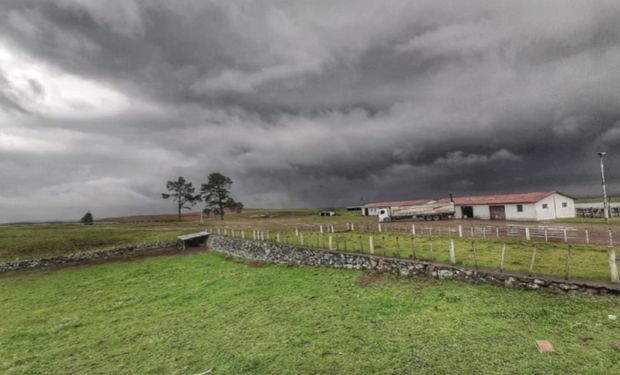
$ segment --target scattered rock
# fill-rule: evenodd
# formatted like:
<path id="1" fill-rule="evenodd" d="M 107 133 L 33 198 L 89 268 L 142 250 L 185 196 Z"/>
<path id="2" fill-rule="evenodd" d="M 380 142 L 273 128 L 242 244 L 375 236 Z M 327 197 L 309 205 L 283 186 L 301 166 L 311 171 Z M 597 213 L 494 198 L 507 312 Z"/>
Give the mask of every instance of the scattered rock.
<path id="1" fill-rule="evenodd" d="M 439 279 L 450 279 L 454 277 L 454 272 L 449 270 L 440 270 L 436 272 Z"/>
<path id="2" fill-rule="evenodd" d="M 540 353 L 551 353 L 555 352 L 555 350 L 552 344 L 547 340 L 536 340 L 536 345 Z"/>

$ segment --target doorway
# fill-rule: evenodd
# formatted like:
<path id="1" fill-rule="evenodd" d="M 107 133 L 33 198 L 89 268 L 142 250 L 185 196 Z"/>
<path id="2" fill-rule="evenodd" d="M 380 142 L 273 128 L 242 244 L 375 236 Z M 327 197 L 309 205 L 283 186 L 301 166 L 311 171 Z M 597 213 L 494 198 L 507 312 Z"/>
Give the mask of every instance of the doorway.
<path id="1" fill-rule="evenodd" d="M 506 219 L 505 212 L 505 206 L 501 205 L 503 206 L 489 206 L 490 216 L 491 220 L 504 220 Z"/>
<path id="2" fill-rule="evenodd" d="M 462 206 L 461 208 L 462 214 L 462 218 L 465 219 L 469 219 L 473 218 L 473 207 L 471 206 Z"/>

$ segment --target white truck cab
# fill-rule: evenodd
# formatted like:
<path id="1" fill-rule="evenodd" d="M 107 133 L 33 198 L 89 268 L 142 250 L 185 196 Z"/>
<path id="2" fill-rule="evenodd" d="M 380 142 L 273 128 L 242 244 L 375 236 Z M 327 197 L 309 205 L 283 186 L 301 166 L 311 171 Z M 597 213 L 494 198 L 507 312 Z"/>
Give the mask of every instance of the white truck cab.
<path id="1" fill-rule="evenodd" d="M 384 208 L 380 210 L 379 213 L 378 218 L 379 216 L 379 222 L 389 222 L 391 221 L 390 212 L 389 208 Z"/>

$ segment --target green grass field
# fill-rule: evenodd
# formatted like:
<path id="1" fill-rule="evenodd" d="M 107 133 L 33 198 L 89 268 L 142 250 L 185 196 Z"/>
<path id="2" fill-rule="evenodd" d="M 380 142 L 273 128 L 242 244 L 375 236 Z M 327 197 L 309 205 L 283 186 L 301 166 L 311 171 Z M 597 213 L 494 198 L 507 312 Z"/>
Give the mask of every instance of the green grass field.
<path id="1" fill-rule="evenodd" d="M 568 374 L 618 374 L 620 357 L 613 345 L 620 345 L 620 321 L 609 321 L 607 314 L 620 314 L 620 300 L 616 298 L 556 295 L 429 279 L 400 279 L 387 275 L 364 273 L 360 271 L 248 264 L 227 260 L 216 253 L 152 258 L 132 262 L 13 273 L 0 276 L 0 373 L 5 374 L 175 374 L 195 374 L 210 370 L 214 374 L 296 374 L 300 373 L 343 374 L 442 374 L 467 373 L 488 374 L 545 373 Z M 550 356 L 538 353 L 534 341 L 540 339 L 550 340 L 558 351 Z"/>
<path id="2" fill-rule="evenodd" d="M 344 227 L 344 223 L 351 218 L 360 219 L 350 212 L 340 216 L 340 221 L 334 221 L 333 217 L 321 217 L 306 211 L 258 211 L 242 216 L 232 216 L 223 222 L 211 217 L 201 226 L 195 217 L 180 222 L 170 221 L 105 222 L 90 226 L 70 224 L 13 226 L 0 227 L 0 262 L 70 254 L 78 252 L 99 250 L 116 246 L 173 240 L 177 235 L 203 229 L 208 225 L 213 231 L 215 226 L 224 225 L 230 228 L 236 227 L 235 236 L 240 237 L 240 229 L 245 227 L 246 238 L 251 238 L 252 231 L 247 227 L 264 229 L 268 240 L 275 241 L 276 233 L 280 233 L 281 241 L 297 245 L 301 241 L 294 233 L 295 227 L 316 229 L 317 225 L 330 223 Z M 516 239 L 508 240 L 476 239 L 476 258 L 470 240 L 466 238 L 456 238 L 455 243 L 458 264 L 472 266 L 477 265 L 484 268 L 499 268 L 502 245 L 506 244 L 504 269 L 510 271 L 529 272 L 533 249 L 537 249 L 534 274 L 565 276 L 568 245 L 556 243 L 530 242 Z M 339 250 L 369 252 L 368 236 L 373 235 L 376 254 L 449 263 L 449 238 L 445 236 L 411 236 L 393 233 L 341 232 L 333 234 L 333 247 Z M 607 281 L 610 275 L 606 248 L 600 246 L 572 245 L 569 266 L 569 274 L 571 278 Z M 304 231 L 304 246 L 328 248 L 327 234 Z M 263 212 L 267 212 L 273 217 L 262 217 Z"/>
<path id="3" fill-rule="evenodd" d="M 101 221 L 89 227 L 79 224 L 66 224 L 10 225 L 0 226 L 0 262 L 64 255 L 80 252 L 100 250 L 113 247 L 151 242 L 174 240 L 177 235 L 202 230 L 207 226 L 221 225 L 244 226 L 252 225 L 258 228 L 294 228 L 295 226 L 325 223 L 335 224 L 349 222 L 363 223 L 377 220 L 374 218 L 364 217 L 340 209 L 338 217 L 322 217 L 317 215 L 318 210 L 305 209 L 285 210 L 267 210 L 249 209 L 240 214 L 227 214 L 224 222 L 213 216 L 207 217 L 202 225 L 197 215 L 187 216 L 180 222 L 176 221 L 174 216 L 148 216 Z"/>
<path id="4" fill-rule="evenodd" d="M 162 224 L 144 223 L 122 224 L 100 224 L 89 226 L 74 224 L 8 226 L 0 227 L 0 262 L 64 255 L 78 252 L 98 250 L 117 246 L 137 244 L 149 242 L 166 241 L 174 240 L 177 235 L 191 231 L 197 228 L 196 223 L 173 223 Z"/>

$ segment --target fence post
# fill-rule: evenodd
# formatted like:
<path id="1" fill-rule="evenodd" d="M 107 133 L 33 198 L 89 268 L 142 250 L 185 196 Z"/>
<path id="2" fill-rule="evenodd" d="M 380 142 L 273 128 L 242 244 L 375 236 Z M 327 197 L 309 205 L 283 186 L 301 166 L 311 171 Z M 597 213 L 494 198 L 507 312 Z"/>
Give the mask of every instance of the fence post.
<path id="1" fill-rule="evenodd" d="M 565 280 L 569 280 L 570 266 L 571 249 L 571 245 L 568 245 L 567 252 L 566 262 L 565 267 Z"/>
<path id="2" fill-rule="evenodd" d="M 499 238 L 499 228 L 500 227 L 496 226 L 496 238 L 500 239 Z"/>
<path id="3" fill-rule="evenodd" d="M 323 233 L 323 226 L 321 223 L 320 228 L 320 233 Z"/>
<path id="4" fill-rule="evenodd" d="M 299 236 L 300 240 L 300 245 L 303 246 L 304 244 L 303 232 L 302 234 L 301 232 Z"/>
<path id="5" fill-rule="evenodd" d="M 328 238 L 328 249 L 331 250 L 332 250 L 333 240 L 332 235 L 329 235 Z"/>
<path id="6" fill-rule="evenodd" d="M 450 255 L 450 260 L 452 265 L 455 265 L 456 263 L 455 248 L 454 241 L 452 238 L 450 241 L 450 249 L 449 247 Z"/>
<path id="7" fill-rule="evenodd" d="M 261 241 L 264 241 L 264 232 L 263 231 L 259 232 L 261 233 Z"/>
<path id="8" fill-rule="evenodd" d="M 369 250 L 371 254 L 374 254 L 374 248 L 373 237 L 371 236 L 369 236 Z"/>
<path id="9" fill-rule="evenodd" d="M 618 271 L 616 263 L 616 255 L 615 250 L 613 246 L 609 246 L 608 249 L 609 262 L 611 275 L 611 282 L 613 283 L 617 283 L 620 281 L 619 278 Z"/>
<path id="10" fill-rule="evenodd" d="M 529 241 L 530 241 L 530 230 L 528 226 L 526 226 L 525 231 L 526 240 Z"/>
<path id="11" fill-rule="evenodd" d="M 472 226 L 471 228 L 470 226 L 471 238 L 475 237 L 474 236 L 474 227 Z"/>
<path id="12" fill-rule="evenodd" d="M 613 240 L 612 233 L 611 229 L 608 229 L 609 242 L 609 246 L 613 246 Z"/>
<path id="13" fill-rule="evenodd" d="M 434 262 L 435 259 L 433 251 L 433 244 L 432 239 L 433 238 L 429 239 L 429 244 L 430 256 L 431 260 L 433 260 Z"/>
<path id="14" fill-rule="evenodd" d="M 381 223 L 378 223 L 378 232 L 381 233 L 382 232 L 382 228 Z"/>
<path id="15" fill-rule="evenodd" d="M 411 227 L 412 233 L 412 235 L 415 236 L 416 234 L 415 224 L 412 224 L 412 229 Z"/>
<path id="16" fill-rule="evenodd" d="M 589 244 L 589 234 L 587 229 L 585 229 L 585 234 L 586 244 Z"/>
<path id="17" fill-rule="evenodd" d="M 241 238 L 244 239 L 245 239 L 245 231 L 242 230 L 241 233 Z"/>
<path id="18" fill-rule="evenodd" d="M 506 246 L 505 242 L 502 247 L 500 262 L 500 272 L 504 273 L 503 272 L 504 268 L 504 263 L 506 247 Z"/>
<path id="19" fill-rule="evenodd" d="M 483 239 L 486 239 L 486 227 L 483 227 Z"/>
<path id="20" fill-rule="evenodd" d="M 533 250 L 530 267 L 529 268 L 529 274 L 531 275 L 533 272 L 535 263 L 536 255 L 536 247 L 534 247 Z"/>
<path id="21" fill-rule="evenodd" d="M 276 242 L 280 243 L 278 242 L 280 242 L 280 234 L 278 231 L 276 234 Z"/>
<path id="22" fill-rule="evenodd" d="M 299 231 L 297 227 L 295 229 L 295 235 L 298 236 L 299 236 Z"/>
<path id="23" fill-rule="evenodd" d="M 462 225 L 458 225 L 458 234 L 461 239 L 463 236 Z"/>
<path id="24" fill-rule="evenodd" d="M 351 231 L 354 231 L 355 229 L 355 224 L 353 223 L 351 223 Z"/>
<path id="25" fill-rule="evenodd" d="M 474 260 L 474 266 L 477 271 L 478 268 L 478 261 L 476 249 L 475 242 L 475 240 L 472 240 L 472 248 Z"/>
<path id="26" fill-rule="evenodd" d="M 564 240 L 564 242 L 567 243 L 568 241 L 567 233 L 567 229 L 565 227 L 563 230 Z"/>

